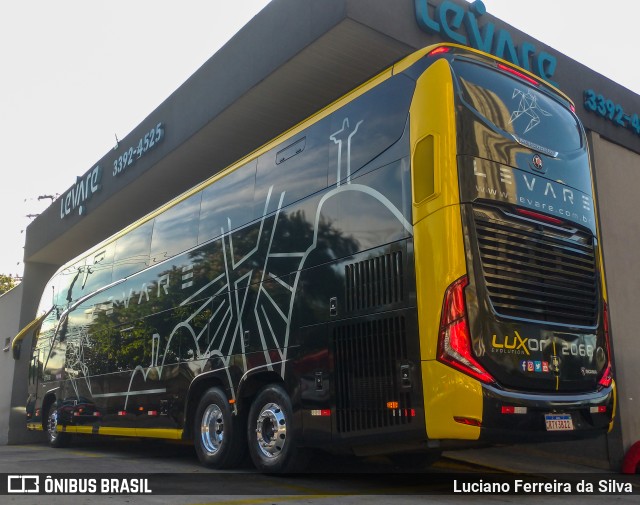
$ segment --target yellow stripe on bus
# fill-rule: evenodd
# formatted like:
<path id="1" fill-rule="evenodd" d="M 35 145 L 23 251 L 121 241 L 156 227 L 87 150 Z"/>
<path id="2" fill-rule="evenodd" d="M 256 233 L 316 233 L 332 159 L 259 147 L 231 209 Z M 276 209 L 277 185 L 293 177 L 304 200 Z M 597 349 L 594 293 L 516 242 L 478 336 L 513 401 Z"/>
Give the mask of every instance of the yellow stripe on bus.
<path id="1" fill-rule="evenodd" d="M 94 434 L 108 436 L 141 437 L 144 438 L 158 438 L 176 440 L 182 440 L 183 429 L 153 428 L 132 428 L 120 427 L 100 426 L 86 425 L 78 426 L 68 425 L 58 427 L 59 431 L 64 433 L 81 434 Z M 35 426 L 29 429 L 37 429 L 42 430 L 42 426 L 31 423 Z"/>

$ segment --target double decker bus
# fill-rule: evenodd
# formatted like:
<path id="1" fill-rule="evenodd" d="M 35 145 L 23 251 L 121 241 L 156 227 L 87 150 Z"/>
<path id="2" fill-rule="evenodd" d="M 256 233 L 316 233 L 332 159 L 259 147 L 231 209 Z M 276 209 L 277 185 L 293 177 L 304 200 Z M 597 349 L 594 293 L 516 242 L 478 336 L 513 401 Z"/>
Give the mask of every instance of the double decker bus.
<path id="1" fill-rule="evenodd" d="M 34 327 L 27 406 L 27 428 L 45 431 L 52 447 L 64 446 L 75 433 L 191 440 L 202 464 L 216 468 L 233 468 L 249 453 L 259 471 L 293 471 L 313 448 L 364 455 L 383 454 L 410 464 L 428 460 L 443 449 L 495 442 L 558 441 L 605 434 L 613 423 L 615 403 L 606 294 L 587 141 L 569 98 L 525 70 L 470 48 L 449 44 L 432 46 L 412 54 L 289 131 L 61 267 L 44 290 L 37 319 L 14 338 L 13 347 Z"/>

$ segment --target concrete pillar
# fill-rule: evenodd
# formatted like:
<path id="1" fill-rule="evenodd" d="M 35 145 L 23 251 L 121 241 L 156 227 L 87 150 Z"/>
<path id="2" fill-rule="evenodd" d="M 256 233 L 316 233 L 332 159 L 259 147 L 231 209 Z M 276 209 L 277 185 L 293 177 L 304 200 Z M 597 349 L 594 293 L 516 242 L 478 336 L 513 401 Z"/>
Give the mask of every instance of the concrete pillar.
<path id="1" fill-rule="evenodd" d="M 9 422 L 7 439 L 5 443 L 14 444 L 32 442 L 44 439 L 41 432 L 27 432 L 25 410 L 27 395 L 28 374 L 30 359 L 30 355 L 33 343 L 33 333 L 26 336 L 22 343 L 20 359 L 13 362 L 13 378 L 7 384 L 12 385 Z M 37 310 L 44 287 L 58 267 L 54 265 L 35 263 L 26 263 L 21 291 L 22 295 L 21 299 L 14 314 L 16 325 L 14 335 L 23 327 L 36 317 Z"/>

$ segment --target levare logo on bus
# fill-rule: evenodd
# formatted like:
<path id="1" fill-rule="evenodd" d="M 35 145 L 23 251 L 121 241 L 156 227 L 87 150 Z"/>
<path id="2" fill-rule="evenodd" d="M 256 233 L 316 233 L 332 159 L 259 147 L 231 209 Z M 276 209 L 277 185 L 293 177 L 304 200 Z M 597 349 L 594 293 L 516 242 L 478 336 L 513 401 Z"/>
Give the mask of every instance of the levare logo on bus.
<path id="1" fill-rule="evenodd" d="M 87 173 L 84 178 L 78 177 L 75 185 L 60 198 L 60 218 L 63 219 L 77 209 L 80 216 L 85 213 L 85 204 L 92 196 L 95 193 L 101 189 L 101 184 L 102 170 L 100 166 L 95 166 L 92 170 Z"/>
<path id="2" fill-rule="evenodd" d="M 450 0 L 443 1 L 436 5 L 435 0 L 415 0 L 415 9 L 417 22 L 421 29 L 431 34 L 438 34 L 453 42 L 475 48 L 495 55 L 533 72 L 551 83 L 555 84 L 552 79 L 557 65 L 557 58 L 544 51 L 538 52 L 534 44 L 525 41 L 517 48 L 510 33 L 504 29 L 496 30 L 495 25 L 489 21 L 480 28 L 478 20 L 487 12 L 484 2 L 477 0 L 468 6 L 468 10 Z M 431 16 L 428 3 L 436 6 Z"/>

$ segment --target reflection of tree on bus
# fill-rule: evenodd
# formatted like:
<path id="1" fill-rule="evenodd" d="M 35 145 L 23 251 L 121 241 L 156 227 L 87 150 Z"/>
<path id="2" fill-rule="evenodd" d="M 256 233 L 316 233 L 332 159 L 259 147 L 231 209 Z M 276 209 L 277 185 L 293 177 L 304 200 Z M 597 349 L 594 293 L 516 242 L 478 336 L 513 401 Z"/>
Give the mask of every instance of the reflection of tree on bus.
<path id="1" fill-rule="evenodd" d="M 52 445 L 62 445 L 74 433 L 193 439 L 202 463 L 219 468 L 234 466 L 248 449 L 255 464 L 263 471 L 290 471 L 311 448 L 388 455 L 414 464 L 431 461 L 448 443 L 579 438 L 606 432 L 612 420 L 613 391 L 606 317 L 606 289 L 601 274 L 589 164 L 584 133 L 565 96 L 520 70 L 481 53 L 455 46 L 441 46 L 416 53 L 282 136 L 64 266 L 45 289 L 40 309 L 56 308 L 42 322 L 34 348 L 28 405 L 28 427 L 48 430 Z M 574 193 L 570 217 L 555 212 L 554 194 Z M 79 422 L 72 403 L 81 398 L 93 405 L 92 422 Z M 558 395 L 567 400 L 559 410 Z"/>

